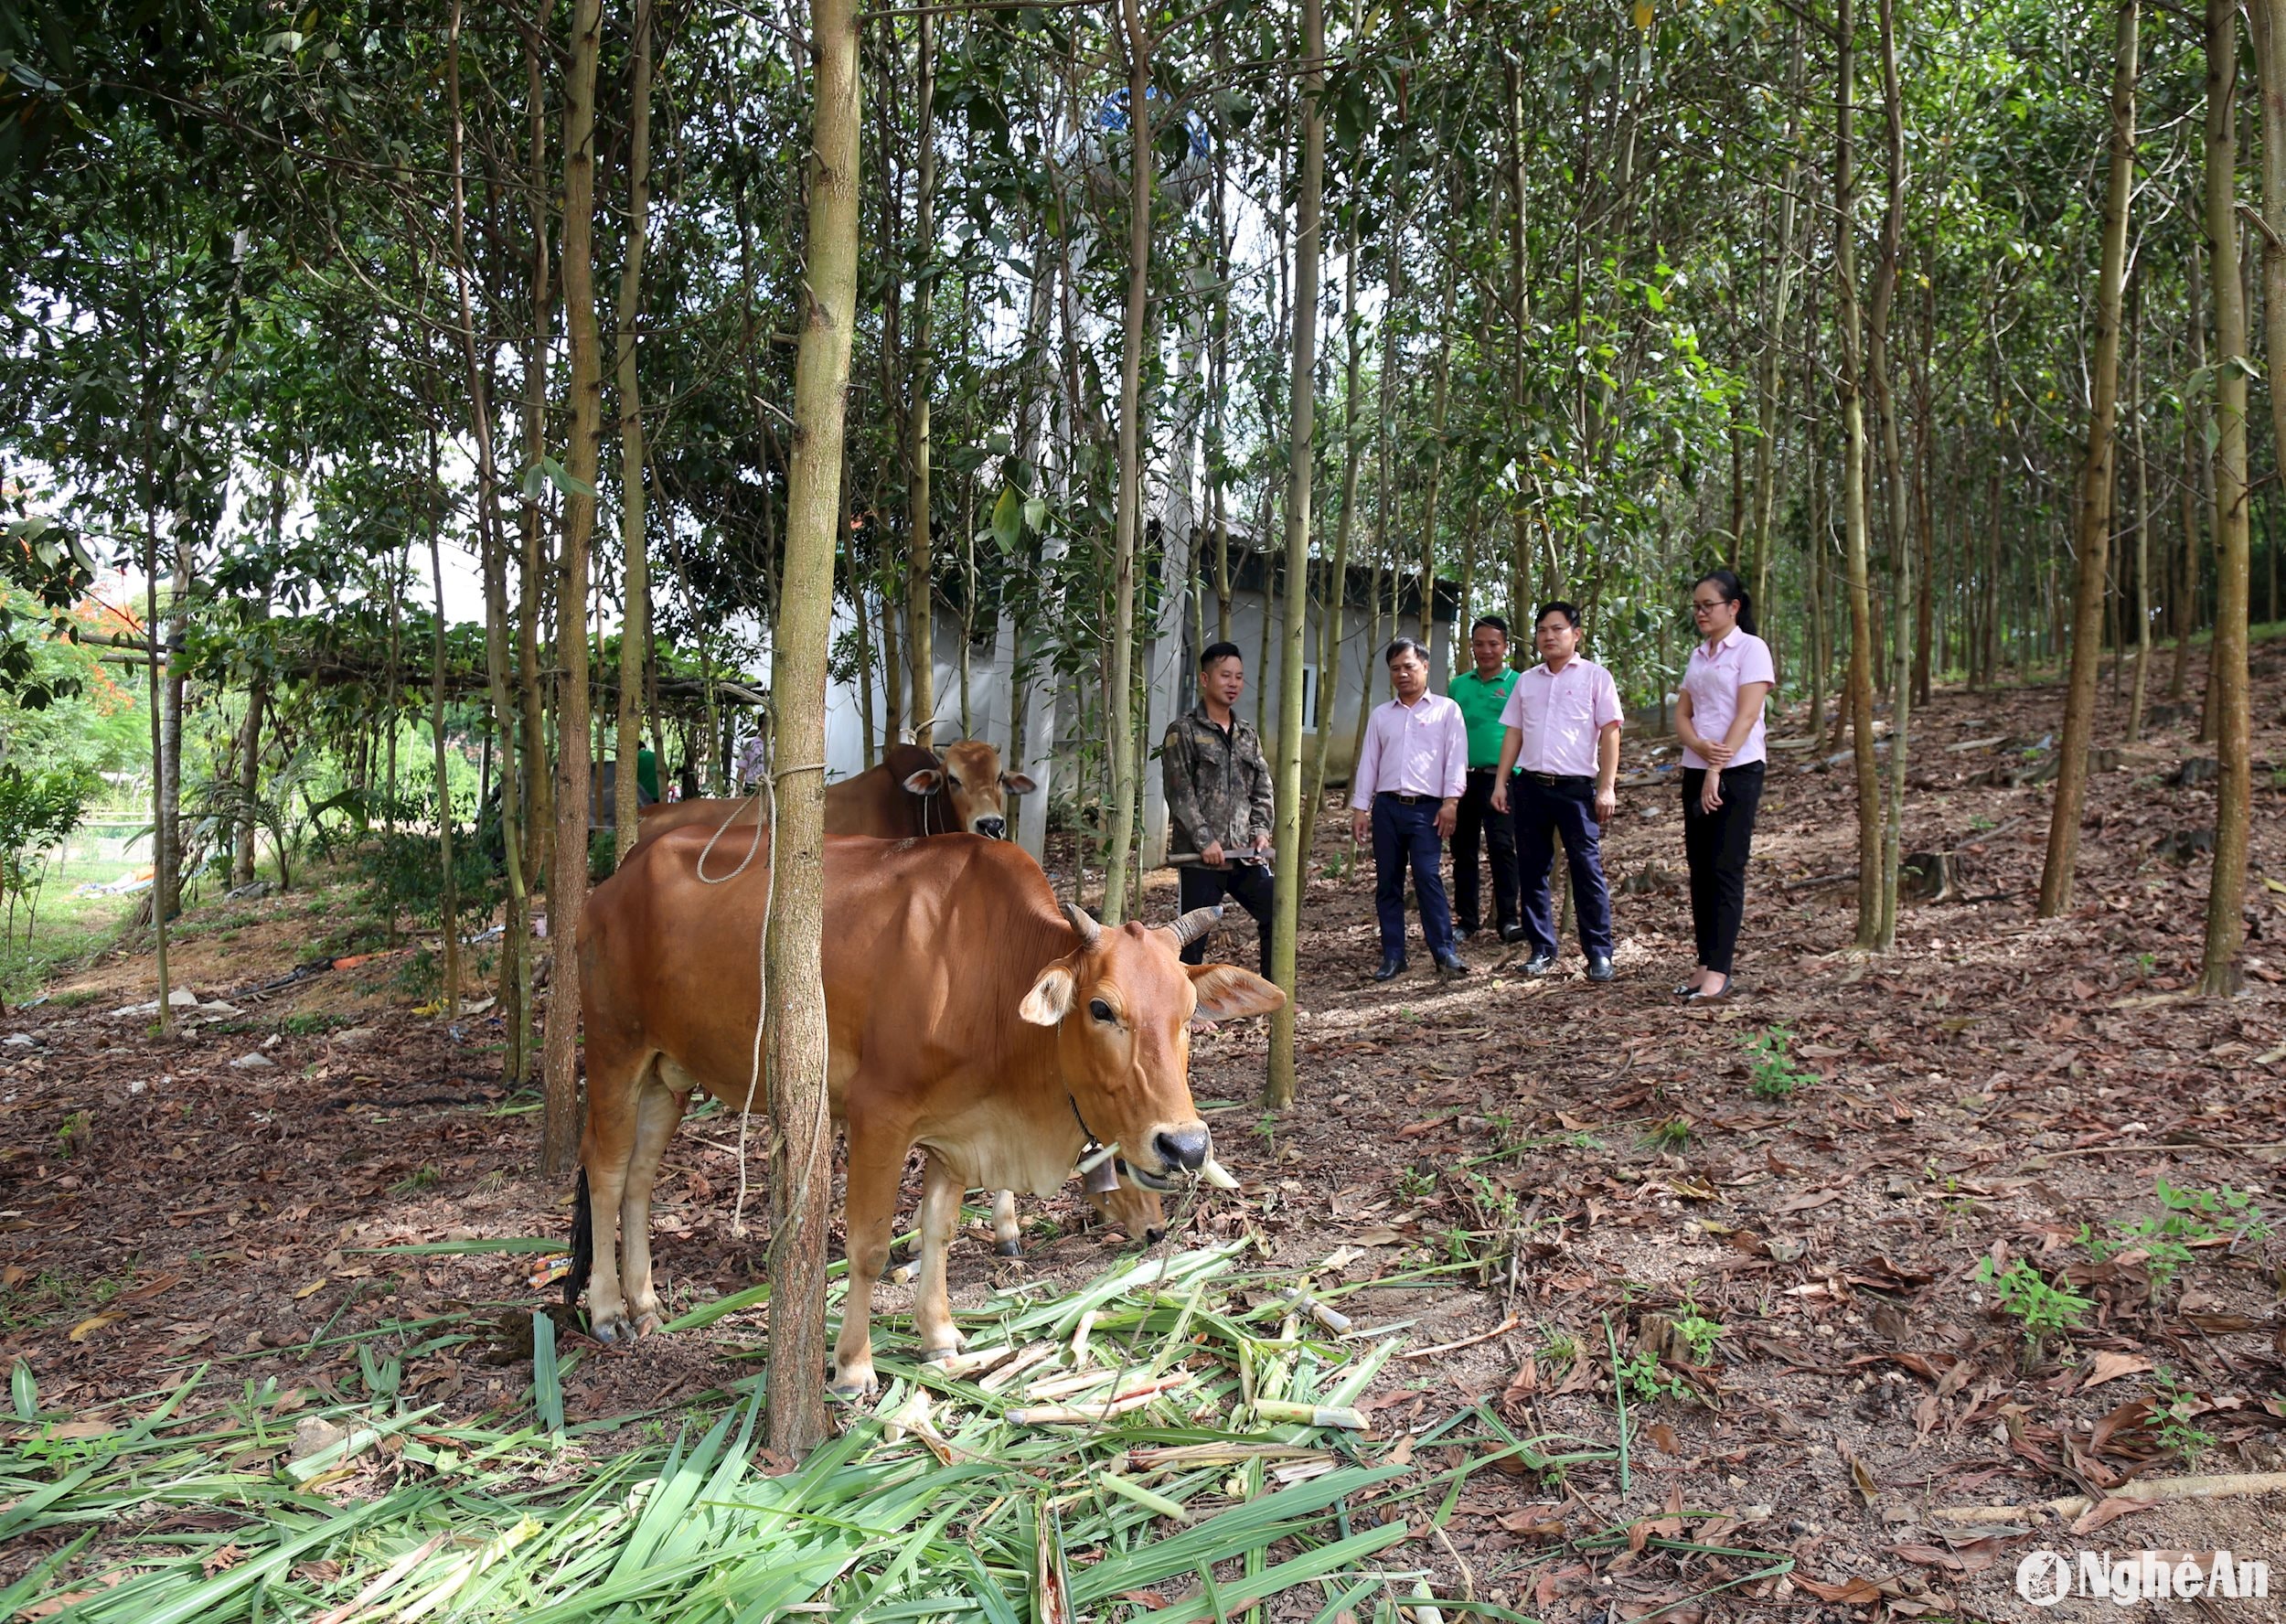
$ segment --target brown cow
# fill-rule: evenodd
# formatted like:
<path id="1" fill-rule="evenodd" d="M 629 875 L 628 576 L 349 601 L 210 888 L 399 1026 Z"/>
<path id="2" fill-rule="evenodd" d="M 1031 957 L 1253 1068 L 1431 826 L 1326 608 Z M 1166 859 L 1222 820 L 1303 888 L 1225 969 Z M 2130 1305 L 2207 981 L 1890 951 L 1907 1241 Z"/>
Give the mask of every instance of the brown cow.
<path id="1" fill-rule="evenodd" d="M 884 838 L 935 835 L 965 830 L 998 839 L 1006 834 L 1006 795 L 1033 793 L 1039 786 L 1027 774 L 1002 772 L 997 747 L 979 741 L 960 741 L 945 746 L 940 753 L 914 744 L 893 745 L 873 768 L 826 787 L 826 832 Z M 642 809 L 638 841 L 675 828 L 702 826 L 711 830 L 735 828 L 751 835 L 760 797 L 691 799 Z"/>
<path id="2" fill-rule="evenodd" d="M 1056 1191 L 1092 1137 L 1118 1149 L 1131 1181 L 1150 1191 L 1171 1190 L 1185 1175 L 1217 1172 L 1188 1086 L 1189 1023 L 1195 1013 L 1225 1020 L 1279 1009 L 1284 995 L 1271 983 L 1233 965 L 1182 966 L 1178 951 L 1210 921 L 1188 914 L 1172 927 L 1104 929 L 1076 907 L 1062 911 L 1038 864 L 1010 844 L 957 835 L 923 841 L 832 839 L 826 841 L 824 967 L 832 1114 L 846 1125 L 849 1160 L 845 1211 L 850 1271 L 833 1387 L 845 1394 L 874 1384 L 869 1325 L 873 1288 L 887 1255 L 903 1168 L 913 1147 L 927 1151 L 914 1321 L 925 1359 L 956 1351 L 944 1265 L 964 1191 L 975 1188 Z M 695 874 L 708 835 L 689 828 L 644 842 L 589 901 L 579 929 L 589 1105 L 568 1298 L 574 1300 L 593 1265 L 589 1319 L 599 1340 L 620 1341 L 658 1325 L 647 1237 L 649 1198 L 665 1147 L 694 1086 L 739 1106 L 749 1090 L 759 1012 L 758 946 L 769 878 L 766 860 L 714 887 Z"/>
<path id="3" fill-rule="evenodd" d="M 1002 774 L 996 746 L 974 740 L 946 744 L 941 755 L 913 743 L 892 745 L 876 766 L 825 789 L 827 834 L 888 838 L 938 835 L 967 830 L 992 839 L 1004 838 L 1007 793 L 1033 794 L 1038 785 L 1024 773 Z M 696 799 L 643 808 L 637 843 L 676 828 L 704 827 L 717 841 L 706 871 L 718 879 L 753 852 L 759 797 Z M 1106 1189 L 1089 1188 L 1086 1198 L 1096 1213 L 1132 1239 L 1157 1242 L 1163 1234 L 1164 1211 L 1157 1195 L 1122 1180 Z M 1012 1201 L 1008 1191 L 995 1192 L 994 1228 L 1000 1255 L 1020 1255 Z"/>

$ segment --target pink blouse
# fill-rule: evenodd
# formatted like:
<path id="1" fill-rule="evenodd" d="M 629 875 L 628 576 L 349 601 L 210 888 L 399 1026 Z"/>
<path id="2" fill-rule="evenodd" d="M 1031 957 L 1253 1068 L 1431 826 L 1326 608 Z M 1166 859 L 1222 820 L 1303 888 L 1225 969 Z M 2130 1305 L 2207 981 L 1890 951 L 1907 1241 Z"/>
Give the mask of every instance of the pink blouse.
<path id="1" fill-rule="evenodd" d="M 1681 689 L 1692 701 L 1693 731 L 1704 739 L 1719 742 L 1726 736 L 1737 714 L 1740 687 L 1751 683 L 1775 684 L 1775 667 L 1768 646 L 1761 638 L 1735 627 L 1722 641 L 1693 646 Z M 1736 766 L 1767 760 L 1766 728 L 1763 717 L 1758 713 L 1753 727 L 1728 764 Z M 1695 751 L 1686 748 L 1682 758 L 1686 767 L 1705 768 L 1710 764 Z"/>

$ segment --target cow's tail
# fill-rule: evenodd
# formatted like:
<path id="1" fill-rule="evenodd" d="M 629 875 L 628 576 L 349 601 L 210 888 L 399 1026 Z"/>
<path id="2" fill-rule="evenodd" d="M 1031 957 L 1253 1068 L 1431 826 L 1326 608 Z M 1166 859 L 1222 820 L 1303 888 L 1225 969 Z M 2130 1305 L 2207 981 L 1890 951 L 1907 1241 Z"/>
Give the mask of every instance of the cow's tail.
<path id="1" fill-rule="evenodd" d="M 564 1280 L 564 1303 L 569 1308 L 576 1308 L 589 1278 L 593 1261 L 593 1225 L 587 1171 L 582 1165 L 578 1176 L 571 1240 L 571 1253 L 569 1269 Z"/>

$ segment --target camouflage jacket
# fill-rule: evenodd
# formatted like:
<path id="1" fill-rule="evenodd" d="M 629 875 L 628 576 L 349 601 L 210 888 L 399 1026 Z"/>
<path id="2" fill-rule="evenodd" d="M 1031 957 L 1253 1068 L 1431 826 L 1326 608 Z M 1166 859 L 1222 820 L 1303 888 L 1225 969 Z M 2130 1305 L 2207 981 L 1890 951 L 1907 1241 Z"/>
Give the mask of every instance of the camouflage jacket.
<path id="1" fill-rule="evenodd" d="M 1271 777 L 1255 727 L 1234 715 L 1228 733 L 1209 721 L 1202 704 L 1173 721 L 1165 735 L 1161 757 L 1164 787 L 1171 822 L 1170 850 L 1198 852 L 1218 840 L 1227 850 L 1251 848 L 1255 836 L 1272 834 L 1273 793 Z"/>

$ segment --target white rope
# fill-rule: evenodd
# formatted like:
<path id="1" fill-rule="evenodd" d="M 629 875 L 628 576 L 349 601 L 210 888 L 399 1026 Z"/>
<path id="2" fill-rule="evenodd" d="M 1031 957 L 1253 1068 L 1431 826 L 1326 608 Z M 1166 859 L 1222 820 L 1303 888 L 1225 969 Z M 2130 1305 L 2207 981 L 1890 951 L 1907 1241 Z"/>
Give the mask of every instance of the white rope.
<path id="1" fill-rule="evenodd" d="M 731 811 L 715 831 L 700 855 L 696 867 L 697 876 L 702 883 L 718 884 L 726 882 L 744 871 L 758 851 L 764 822 L 760 804 L 764 796 L 771 796 L 774 807 L 770 778 L 766 775 L 762 781 L 764 796 L 756 797 L 754 829 L 749 850 L 731 872 L 719 878 L 709 876 L 706 871 L 707 860 L 717 842 L 745 809 L 744 796 L 738 797 Z"/>
<path id="2" fill-rule="evenodd" d="M 758 1008 L 751 1055 L 749 1085 L 742 1110 L 737 1146 L 738 1182 L 731 1232 L 733 1238 L 744 1238 L 748 1232 L 742 1217 L 749 1189 L 746 1147 L 752 1110 L 762 1076 L 763 1042 L 767 1018 L 767 942 L 778 877 L 777 859 L 783 844 L 774 840 L 769 868 L 769 886 L 764 898 L 758 940 Z M 710 840 L 699 861 L 700 878 L 707 883 L 723 883 L 743 870 L 758 849 L 765 809 L 774 822 L 776 779 L 804 772 L 825 772 L 823 762 L 765 775 L 761 781 L 762 791 L 756 808 L 756 834 L 748 854 L 732 873 L 711 881 L 703 872 L 706 855 L 729 825 L 727 820 Z"/>

